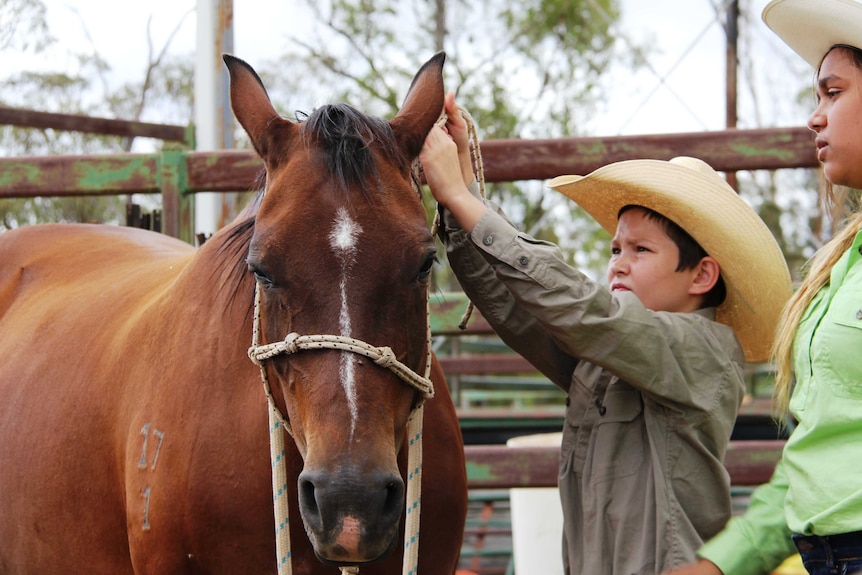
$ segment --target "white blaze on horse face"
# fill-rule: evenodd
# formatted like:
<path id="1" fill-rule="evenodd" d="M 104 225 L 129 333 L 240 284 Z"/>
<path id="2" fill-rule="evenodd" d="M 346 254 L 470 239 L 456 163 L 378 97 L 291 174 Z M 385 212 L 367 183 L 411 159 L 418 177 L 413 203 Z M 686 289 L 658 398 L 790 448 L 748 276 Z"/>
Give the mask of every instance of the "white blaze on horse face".
<path id="1" fill-rule="evenodd" d="M 333 228 L 329 235 L 330 243 L 342 265 L 340 283 L 340 305 L 339 322 L 342 336 L 351 337 L 351 319 L 347 296 L 347 286 L 351 269 L 355 261 L 357 239 L 363 229 L 351 218 L 346 209 L 342 207 L 338 209 Z M 349 352 L 342 352 L 340 374 L 343 387 L 344 387 L 351 416 L 351 440 L 355 430 L 358 412 L 355 385 L 355 355 Z"/>

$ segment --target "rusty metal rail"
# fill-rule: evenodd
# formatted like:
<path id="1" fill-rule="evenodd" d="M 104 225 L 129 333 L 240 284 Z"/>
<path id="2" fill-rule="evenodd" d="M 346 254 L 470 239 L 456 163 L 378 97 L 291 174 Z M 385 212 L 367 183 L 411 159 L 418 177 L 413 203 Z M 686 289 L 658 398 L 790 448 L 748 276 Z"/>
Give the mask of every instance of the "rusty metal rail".
<path id="1" fill-rule="evenodd" d="M 523 487 L 557 487 L 559 447 L 509 447 L 498 445 L 464 446 L 467 462 L 468 484 L 470 489 L 503 489 Z M 768 482 L 780 457 L 785 442 L 781 440 L 731 441 L 725 460 L 725 466 L 729 473 L 732 486 L 754 486 Z"/>
<path id="2" fill-rule="evenodd" d="M 160 153 L 0 158 L 0 198 L 162 193 L 165 232 L 193 243 L 193 194 L 200 192 L 232 192 L 253 190 L 262 169 L 262 162 L 250 151 L 193 152 L 175 144 L 165 146 Z M 680 155 L 695 155 L 721 171 L 813 167 L 817 165 L 812 133 L 805 127 L 793 127 L 656 135 L 519 140 L 489 140 L 482 143 L 486 182 L 500 182 L 545 179 L 561 174 L 584 174 L 613 161 L 640 158 L 668 159 Z"/>
<path id="3" fill-rule="evenodd" d="M 125 137 L 129 138 L 144 137 L 179 142 L 194 148 L 194 126 L 170 125 L 72 114 L 52 113 L 12 107 L 0 106 L 0 125 L 9 125 L 27 128 L 48 129 Z"/>

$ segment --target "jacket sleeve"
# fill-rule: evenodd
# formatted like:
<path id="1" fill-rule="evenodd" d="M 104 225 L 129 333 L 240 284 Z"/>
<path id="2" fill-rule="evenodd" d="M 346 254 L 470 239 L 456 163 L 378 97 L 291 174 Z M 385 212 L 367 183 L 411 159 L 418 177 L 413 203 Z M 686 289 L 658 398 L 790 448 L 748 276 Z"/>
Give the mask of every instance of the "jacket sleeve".
<path id="1" fill-rule="evenodd" d="M 732 518 L 721 532 L 710 540 L 699 550 L 698 555 L 711 561 L 718 566 L 725 575 L 758 575 L 771 572 L 784 560 L 796 552 L 786 521 L 783 509 L 788 485 L 782 462 L 780 460 L 769 483 L 760 486 L 754 491 L 749 505 L 744 515 Z"/>
<path id="2" fill-rule="evenodd" d="M 444 217 L 445 241 L 452 266 L 466 292 L 505 341 L 545 373 L 551 340 L 556 348 L 555 353 L 597 364 L 672 408 L 692 408 L 704 413 L 711 412 L 723 390 L 717 390 L 715 373 L 725 385 L 741 385 L 743 360 L 742 352 L 730 328 L 699 315 L 649 311 L 632 293 L 615 294 L 566 263 L 557 245 L 535 239 L 515 229 L 494 204 L 486 200 L 486 211 L 469 234 L 458 228 L 452 228 L 452 217 Z M 557 384 L 560 378 L 548 376 Z"/>
<path id="3" fill-rule="evenodd" d="M 448 260 L 465 293 L 504 342 L 520 354 L 557 386 L 567 392 L 573 371 L 578 360 L 560 349 L 554 340 L 537 320 L 518 304 L 513 295 L 497 277 L 491 263 L 473 243 L 469 237 L 448 212 L 441 210 L 440 236 L 446 247 Z M 475 185 L 471 187 L 471 192 L 478 195 Z M 486 209 L 490 211 L 495 209 L 492 205 Z M 500 211 L 498 217 L 504 218 Z M 505 224 L 510 225 L 506 219 Z"/>

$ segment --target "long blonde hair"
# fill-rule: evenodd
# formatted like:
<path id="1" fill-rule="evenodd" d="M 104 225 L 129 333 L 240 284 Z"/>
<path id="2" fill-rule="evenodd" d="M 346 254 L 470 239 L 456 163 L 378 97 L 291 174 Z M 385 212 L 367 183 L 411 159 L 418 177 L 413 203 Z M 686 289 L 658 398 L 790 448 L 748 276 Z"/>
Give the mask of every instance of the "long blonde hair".
<path id="1" fill-rule="evenodd" d="M 772 359 L 776 367 L 775 385 L 773 391 L 773 398 L 777 414 L 780 419 L 786 418 L 793 384 L 793 345 L 796 332 L 804 313 L 819 290 L 829 283 L 832 268 L 844 253 L 850 248 L 856 235 L 862 227 L 862 210 L 854 214 L 834 237 L 817 251 L 808 264 L 808 271 L 803 282 L 789 300 L 781 314 L 772 350 Z"/>

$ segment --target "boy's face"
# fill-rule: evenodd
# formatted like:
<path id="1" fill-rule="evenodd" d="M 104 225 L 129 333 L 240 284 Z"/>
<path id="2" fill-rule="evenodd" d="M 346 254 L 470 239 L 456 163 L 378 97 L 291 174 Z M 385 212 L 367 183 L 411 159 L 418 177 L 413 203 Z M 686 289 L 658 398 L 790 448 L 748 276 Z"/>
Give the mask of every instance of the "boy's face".
<path id="1" fill-rule="evenodd" d="M 608 285 L 612 292 L 632 291 L 647 308 L 654 311 L 687 312 L 696 310 L 700 303 L 700 297 L 692 293 L 695 278 L 699 272 L 697 267 L 690 270 L 676 271 L 679 261 L 679 249 L 667 234 L 661 224 L 649 218 L 642 209 L 633 208 L 625 211 L 620 217 L 614 238 L 611 243 L 611 256 L 608 267 Z"/>

